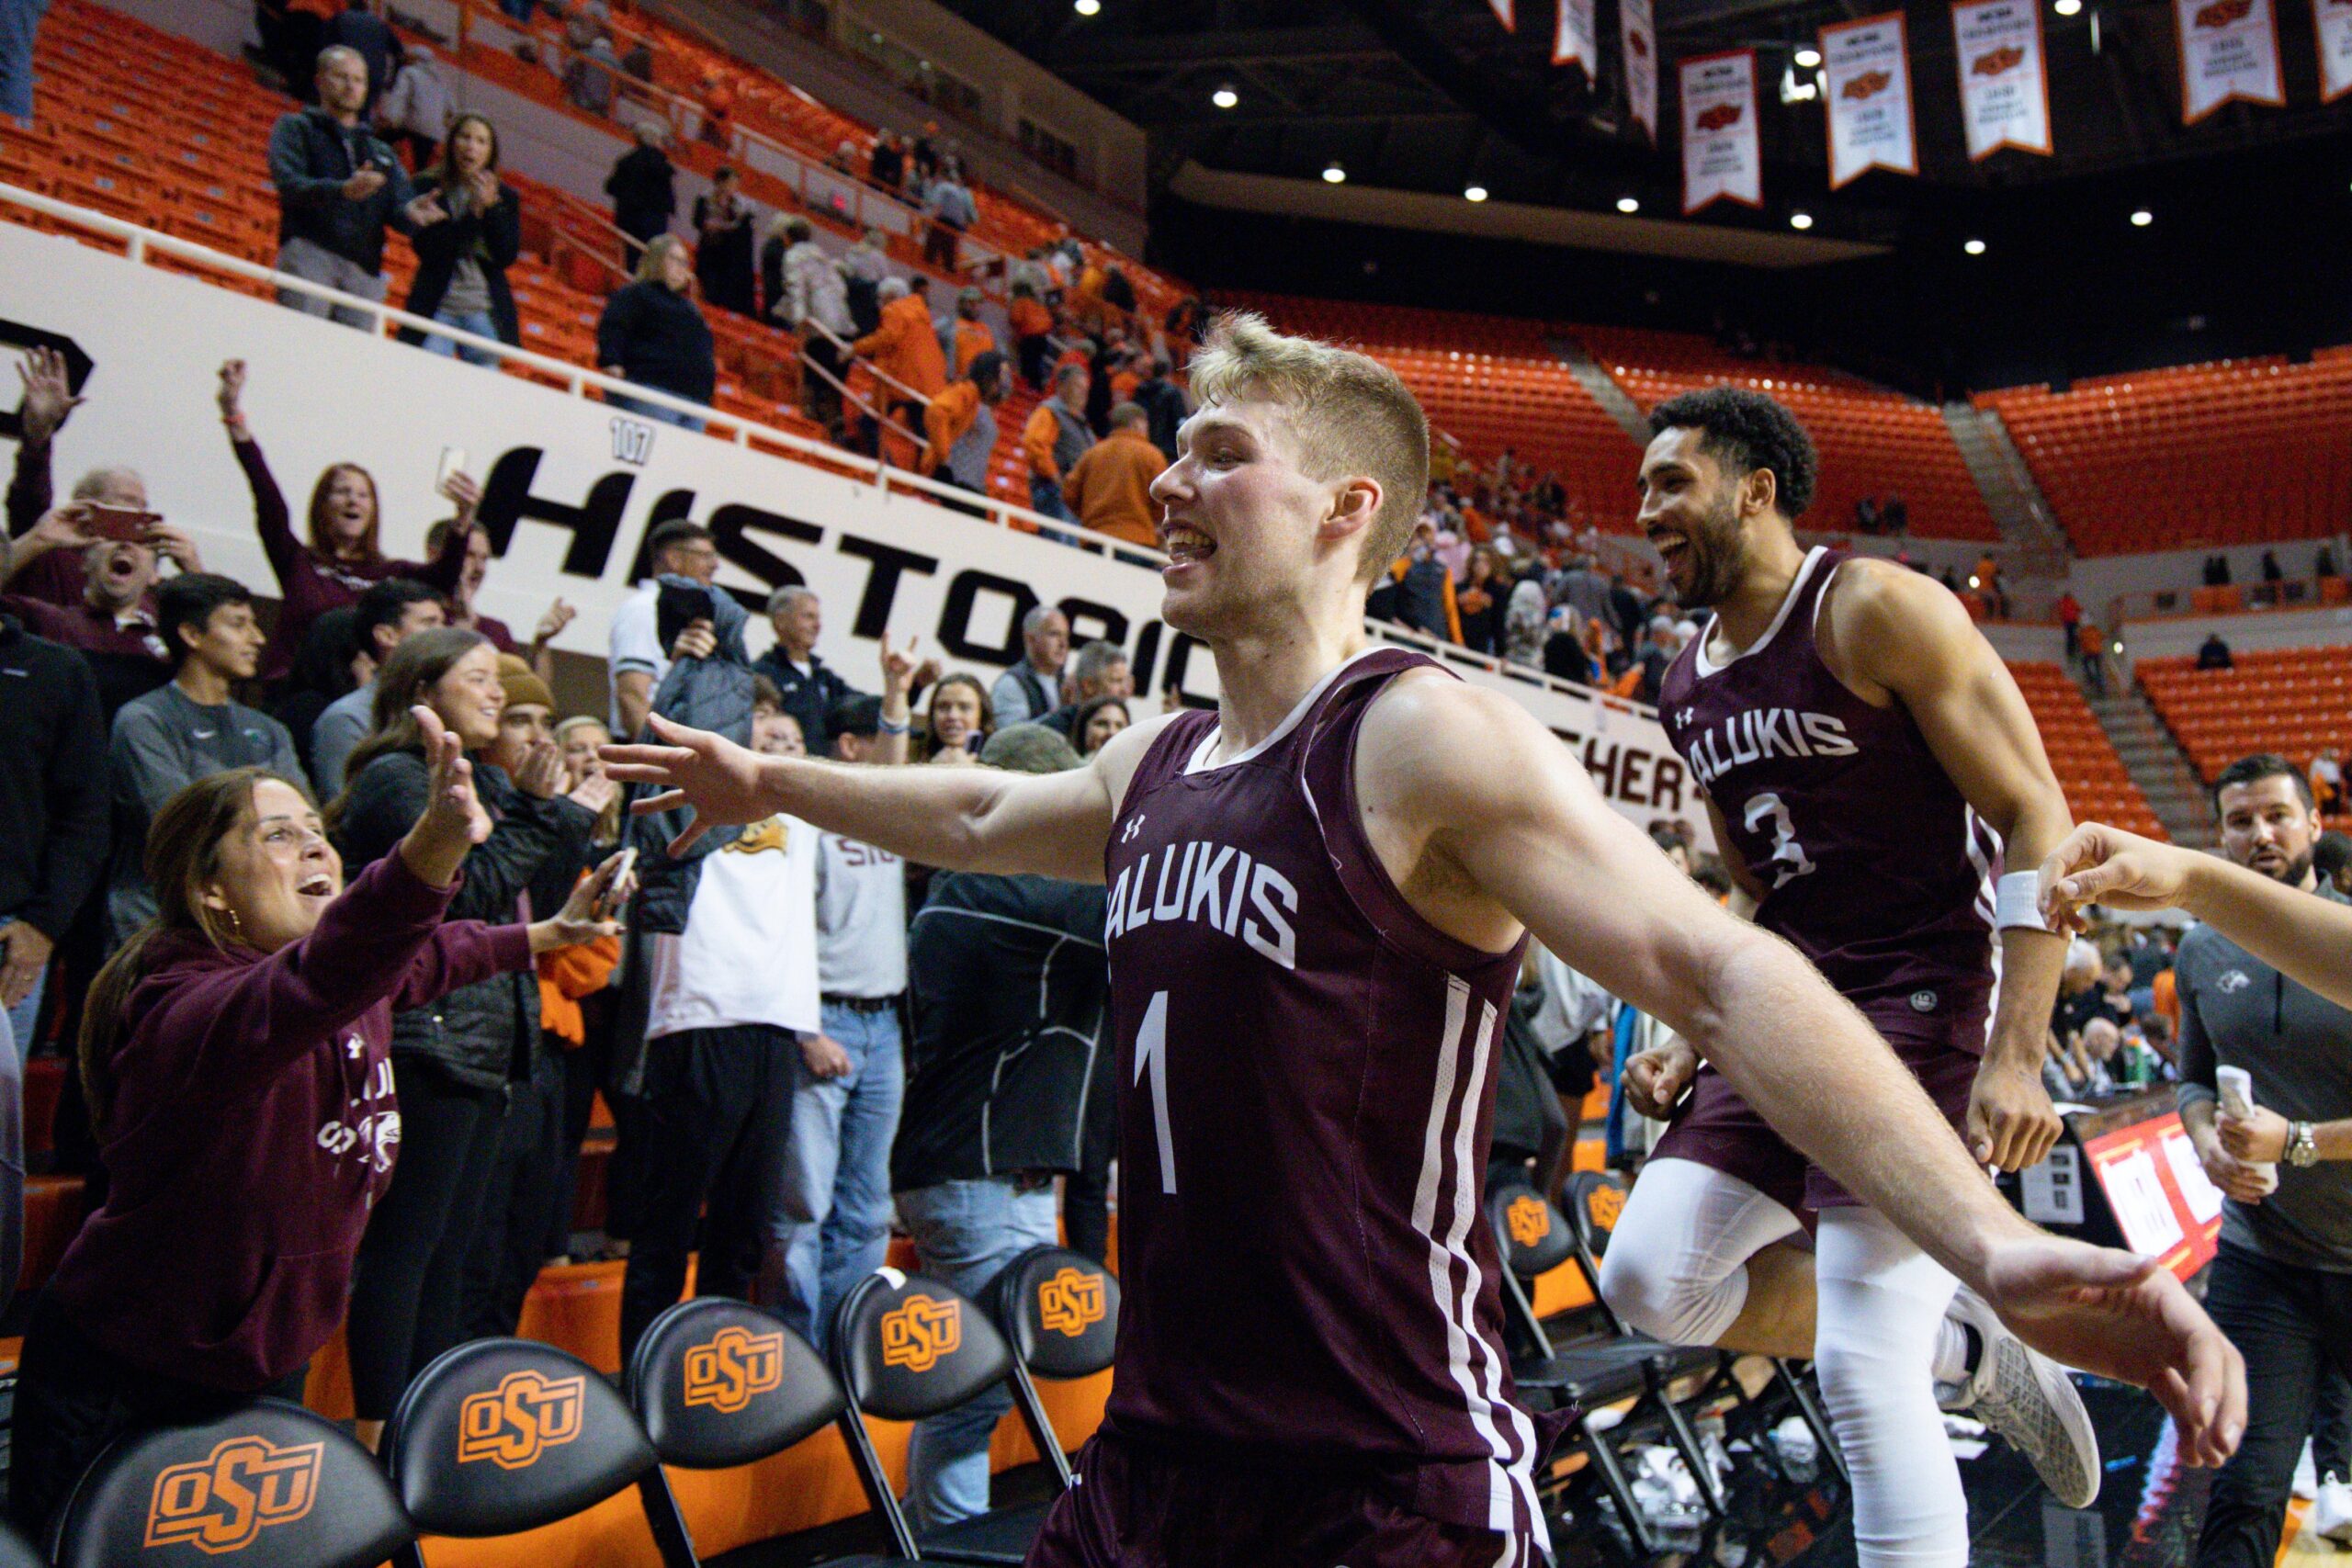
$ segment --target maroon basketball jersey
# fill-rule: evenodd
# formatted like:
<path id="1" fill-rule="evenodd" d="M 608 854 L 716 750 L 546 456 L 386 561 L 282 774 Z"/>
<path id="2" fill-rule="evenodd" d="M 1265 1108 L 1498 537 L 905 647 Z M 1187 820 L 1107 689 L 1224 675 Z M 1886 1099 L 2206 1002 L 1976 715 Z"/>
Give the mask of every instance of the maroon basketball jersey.
<path id="1" fill-rule="evenodd" d="M 1884 1029 L 1982 1055 L 1993 978 L 1993 899 L 2000 841 L 1966 804 L 1900 701 L 1881 709 L 1854 695 L 1823 663 L 1815 637 L 1822 593 L 1847 553 L 1815 547 L 1808 555 L 1777 616 L 1755 644 L 1719 667 L 1705 656 L 1714 619 L 1679 652 L 1663 680 L 1658 709 L 1671 742 L 1715 805 L 1752 879 L 1767 891 L 1756 920 L 1795 944 L 1839 991 Z"/>
<path id="2" fill-rule="evenodd" d="M 1120 1431 L 1218 1453 L 1346 1471 L 1428 1517 L 1544 1539 L 1531 1479 L 1536 1427 L 1514 1405 L 1501 1333 L 1497 1249 L 1481 1211 L 1500 1033 L 1521 954 L 1481 953 L 1418 918 L 1387 877 L 1363 832 L 1351 782 L 1355 738 L 1366 706 L 1397 672 L 1434 662 L 1403 649 L 1374 649 L 1333 671 L 1262 743 L 1216 766 L 1217 715 L 1182 714 L 1157 738 L 1129 784 L 1106 849 L 1107 937 L 1121 1087 L 1120 1270 L 1125 1291 L 1109 1419 Z"/>

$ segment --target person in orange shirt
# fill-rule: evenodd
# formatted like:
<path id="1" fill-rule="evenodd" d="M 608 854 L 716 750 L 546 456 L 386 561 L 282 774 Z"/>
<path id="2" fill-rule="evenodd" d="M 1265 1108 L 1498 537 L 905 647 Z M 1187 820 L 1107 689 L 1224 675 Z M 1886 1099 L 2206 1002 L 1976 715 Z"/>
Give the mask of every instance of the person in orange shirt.
<path id="1" fill-rule="evenodd" d="M 895 276 L 883 281 L 876 291 L 882 316 L 876 331 L 856 340 L 852 348 L 858 357 L 870 359 L 883 379 L 876 400 L 895 425 L 915 434 L 918 441 L 924 427 L 923 408 L 928 400 L 944 390 L 947 380 L 945 361 L 926 299 L 927 279 L 918 275 L 912 284 Z M 898 466 L 911 467 L 920 459 L 919 446 L 888 424 L 879 431 L 885 457 Z"/>
<path id="2" fill-rule="evenodd" d="M 1047 386 L 1052 356 L 1050 335 L 1054 326 L 1053 313 L 1036 296 L 1035 288 L 1025 281 L 1013 283 L 1008 313 L 1010 329 L 1015 341 L 1023 378 L 1035 389 L 1043 391 Z"/>
<path id="3" fill-rule="evenodd" d="M 997 441 L 998 429 L 992 411 L 1011 391 L 1011 369 L 1003 355 L 992 349 L 975 356 L 967 374 L 933 399 L 924 415 L 928 444 L 922 469 L 930 476 L 982 494 L 987 492 L 988 467 Z"/>
<path id="4" fill-rule="evenodd" d="M 1085 423 L 1084 412 L 1091 379 L 1083 365 L 1064 366 L 1056 372 L 1056 395 L 1041 401 L 1023 428 L 1023 449 L 1028 465 L 1032 508 L 1050 517 L 1073 522 L 1077 520 L 1063 501 L 1062 479 L 1094 443 L 1091 429 Z"/>
<path id="5" fill-rule="evenodd" d="M 1117 360 L 1110 378 L 1110 394 L 1114 406 L 1133 402 L 1136 389 L 1141 385 L 1141 377 L 1136 373 L 1136 357 L 1130 353 Z"/>
<path id="6" fill-rule="evenodd" d="M 998 348 L 993 330 L 980 318 L 981 292 L 978 288 L 965 287 L 958 294 L 956 315 L 952 322 L 952 374 L 958 377 L 965 376 L 975 360 L 981 355 Z"/>
<path id="7" fill-rule="evenodd" d="M 1127 541 L 1157 547 L 1159 542 L 1157 523 L 1159 510 L 1149 498 L 1149 485 L 1169 466 L 1165 455 L 1149 440 L 1148 411 L 1130 401 L 1121 401 L 1110 411 L 1111 434 L 1087 450 L 1067 474 L 1062 484 L 1063 502 L 1084 526 Z"/>

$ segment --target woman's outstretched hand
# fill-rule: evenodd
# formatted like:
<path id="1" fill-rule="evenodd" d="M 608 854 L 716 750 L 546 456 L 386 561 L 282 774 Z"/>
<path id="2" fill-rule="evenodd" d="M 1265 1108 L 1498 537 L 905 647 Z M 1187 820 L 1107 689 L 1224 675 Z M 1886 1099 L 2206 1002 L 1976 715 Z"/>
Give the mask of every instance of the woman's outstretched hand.
<path id="1" fill-rule="evenodd" d="M 446 887 L 456 876 L 468 852 L 488 836 L 491 823 L 476 799 L 471 766 L 457 736 L 449 733 L 433 709 L 420 704 L 410 710 L 423 733 L 424 756 L 429 771 L 426 808 L 403 840 L 401 852 L 411 870 L 430 886 Z"/>

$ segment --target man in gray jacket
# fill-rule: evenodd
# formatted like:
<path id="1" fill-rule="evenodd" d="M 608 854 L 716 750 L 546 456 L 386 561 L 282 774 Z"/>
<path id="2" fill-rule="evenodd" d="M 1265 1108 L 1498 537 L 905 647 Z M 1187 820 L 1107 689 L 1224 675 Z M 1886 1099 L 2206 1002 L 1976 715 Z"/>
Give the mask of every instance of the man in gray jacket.
<path id="1" fill-rule="evenodd" d="M 2181 1010 L 2181 1117 L 2208 1175 L 2225 1195 L 2220 1245 L 2208 1286 L 2207 1310 L 2246 1359 L 2249 1421 L 2239 1450 L 2215 1479 L 2195 1560 L 2199 1568 L 2265 1568 L 2275 1560 L 2295 1465 L 2327 1366 L 2352 1376 L 2352 1013 L 2283 976 L 2210 924 L 2192 931 L 2181 943 L 2176 966 Z M 2344 901 L 2312 872 L 2312 849 L 2320 826 L 2306 778 L 2280 756 L 2256 754 L 2231 764 L 2213 786 L 2224 852 L 2235 863 L 2319 898 Z M 2251 1075 L 2253 1111 L 2243 1116 L 2217 1108 L 2217 1071 L 2233 1066 Z"/>

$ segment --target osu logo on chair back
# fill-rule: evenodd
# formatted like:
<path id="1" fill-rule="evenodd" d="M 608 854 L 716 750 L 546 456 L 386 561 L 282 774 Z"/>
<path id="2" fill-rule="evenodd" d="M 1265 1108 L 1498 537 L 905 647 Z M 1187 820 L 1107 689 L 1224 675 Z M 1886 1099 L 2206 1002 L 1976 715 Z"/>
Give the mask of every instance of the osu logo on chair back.
<path id="1" fill-rule="evenodd" d="M 1611 1235 L 1624 1207 L 1625 1194 L 1621 1188 L 1612 1184 L 1595 1184 L 1587 1195 L 1587 1212 L 1594 1230 L 1604 1235 Z"/>
<path id="2" fill-rule="evenodd" d="M 688 1406 L 706 1405 L 727 1415 L 743 1410 L 755 1396 L 779 1389 L 783 1380 L 784 1337 L 782 1331 L 755 1335 L 741 1325 L 729 1325 L 719 1328 L 711 1340 L 687 1348 L 684 1358 L 683 1403 Z"/>
<path id="3" fill-rule="evenodd" d="M 1065 1267 L 1039 1283 L 1039 1304 L 1042 1327 L 1075 1339 L 1106 1314 L 1102 1278 L 1074 1267 Z"/>
<path id="4" fill-rule="evenodd" d="M 961 1303 L 956 1299 L 939 1300 L 919 1293 L 907 1295 L 900 1305 L 883 1315 L 878 1324 L 885 1366 L 899 1366 L 918 1373 L 928 1371 L 944 1357 L 953 1355 L 961 1343 Z"/>
<path id="5" fill-rule="evenodd" d="M 146 1522 L 144 1546 L 151 1548 L 187 1543 L 211 1556 L 237 1552 L 251 1545 L 264 1529 L 302 1519 L 316 1502 L 324 1444 L 320 1442 L 277 1447 L 258 1435 L 225 1438 L 205 1459 L 165 1467 L 156 1473 Z"/>
<path id="6" fill-rule="evenodd" d="M 536 1463 L 546 1449 L 574 1441 L 582 1433 L 584 1377 L 578 1376 L 550 1380 L 533 1369 L 511 1371 L 492 1389 L 466 1397 L 459 1408 L 458 1461 L 461 1464 L 488 1460 L 505 1470 L 519 1470 Z"/>
<path id="7" fill-rule="evenodd" d="M 1521 1247 L 1533 1247 L 1550 1233 L 1551 1222 L 1549 1206 L 1537 1195 L 1529 1191 L 1512 1200 L 1506 1210 L 1506 1223 L 1512 1240 Z"/>

